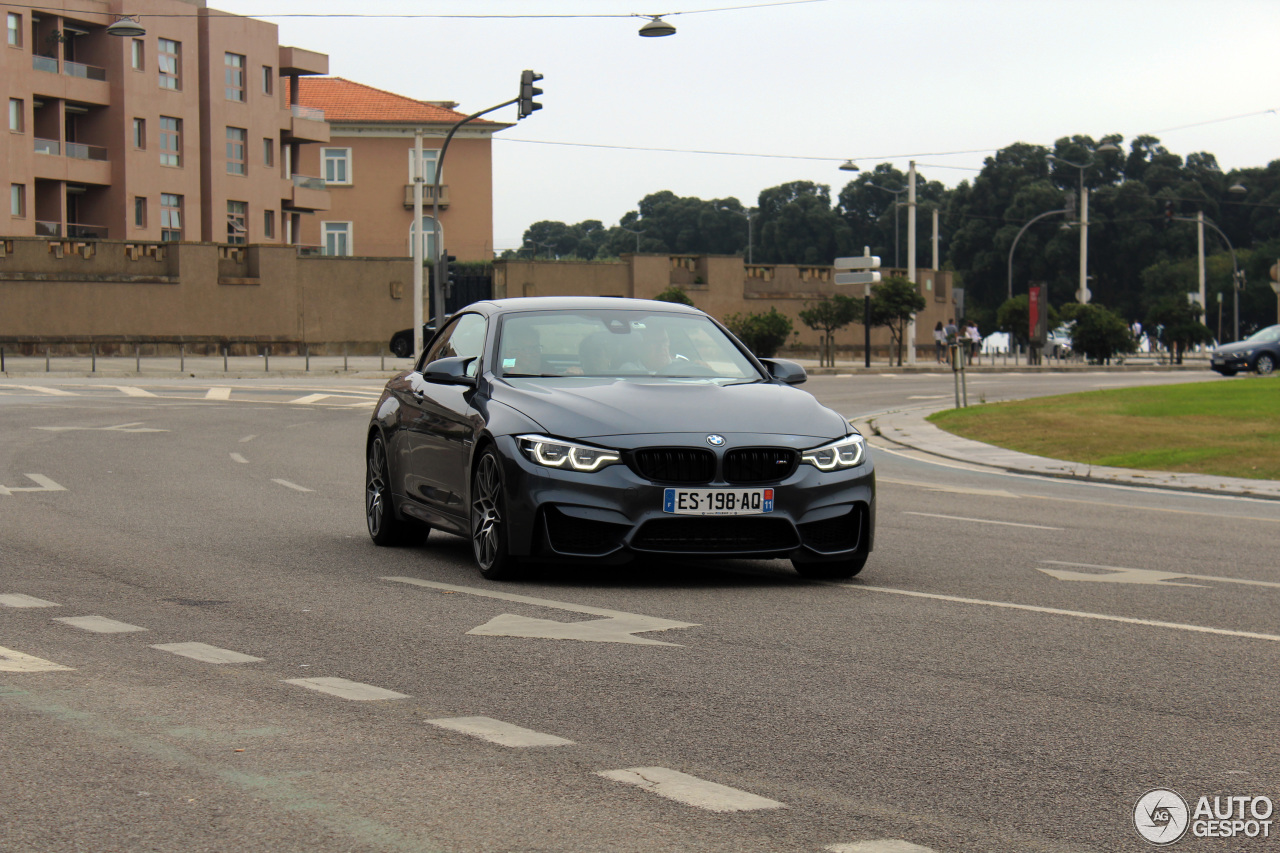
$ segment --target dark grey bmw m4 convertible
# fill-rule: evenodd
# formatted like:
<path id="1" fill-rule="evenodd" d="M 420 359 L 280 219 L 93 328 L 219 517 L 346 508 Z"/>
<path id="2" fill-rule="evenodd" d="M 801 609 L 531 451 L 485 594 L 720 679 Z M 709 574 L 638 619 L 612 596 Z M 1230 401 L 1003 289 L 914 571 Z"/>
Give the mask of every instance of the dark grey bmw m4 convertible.
<path id="1" fill-rule="evenodd" d="M 510 298 L 472 304 L 453 316 L 429 342 L 413 368 L 390 379 L 379 401 L 366 437 L 366 517 L 371 538 L 379 545 L 420 543 L 431 528 L 470 538 L 481 574 L 490 579 L 512 578 L 526 560 L 582 561 L 607 566 L 641 554 L 693 557 L 788 558 L 803 577 L 846 578 L 861 572 L 874 544 L 875 478 L 863 437 L 840 415 L 795 386 L 807 379 L 803 367 L 788 361 L 756 358 L 718 322 L 695 308 L 663 302 L 603 297 Z"/>

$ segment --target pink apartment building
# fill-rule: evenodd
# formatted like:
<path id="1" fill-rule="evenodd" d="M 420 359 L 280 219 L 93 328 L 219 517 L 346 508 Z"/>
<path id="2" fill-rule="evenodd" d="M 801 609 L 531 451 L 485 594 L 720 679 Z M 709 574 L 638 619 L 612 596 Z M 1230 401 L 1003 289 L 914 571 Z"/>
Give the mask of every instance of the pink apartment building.
<path id="1" fill-rule="evenodd" d="M 432 257 L 432 187 L 439 150 L 449 129 L 466 115 L 453 109 L 456 104 L 416 100 L 337 77 L 301 77 L 297 102 L 305 108 L 322 111 L 331 131 L 327 145 L 310 146 L 300 152 L 299 170 L 324 178 L 329 197 L 329 208 L 303 220 L 300 242 L 313 244 L 329 255 L 384 256 L 412 256 L 413 204 L 413 162 L 416 132 L 423 131 L 424 223 L 425 257 Z M 439 205 L 443 249 L 463 261 L 489 260 L 493 258 L 492 135 L 512 125 L 478 119 L 463 126 L 451 140 L 443 166 Z"/>
<path id="2" fill-rule="evenodd" d="M 9 217 L 0 220 L 0 231 L 8 235 L 150 241 L 290 242 L 300 217 L 328 206 L 320 181 L 295 178 L 292 167 L 304 149 L 329 141 L 328 127 L 319 114 L 290 106 L 301 76 L 328 73 L 327 56 L 278 44 L 276 25 L 207 9 L 201 0 L 53 0 L 38 5 L 6 4 L 6 46 L 0 49 L 0 85 L 8 112 L 8 132 L 0 135 L 0 167 L 9 197 Z M 127 11 L 147 30 L 138 38 L 111 36 L 105 29 Z"/>

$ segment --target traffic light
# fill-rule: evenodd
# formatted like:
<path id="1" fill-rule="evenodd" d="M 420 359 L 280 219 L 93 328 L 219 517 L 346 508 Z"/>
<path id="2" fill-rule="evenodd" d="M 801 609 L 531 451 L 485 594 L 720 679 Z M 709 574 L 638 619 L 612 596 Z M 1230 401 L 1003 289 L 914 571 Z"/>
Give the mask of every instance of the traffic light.
<path id="1" fill-rule="evenodd" d="M 1170 225 L 1174 219 L 1174 206 L 1172 201 L 1166 201 L 1165 205 L 1164 222 L 1166 226 Z"/>
<path id="2" fill-rule="evenodd" d="M 456 263 L 456 256 L 447 254 L 444 256 L 445 266 L 445 284 L 448 289 L 448 292 L 452 292 L 453 286 L 457 283 L 458 277 L 458 269 Z"/>
<path id="3" fill-rule="evenodd" d="M 518 107 L 518 119 L 522 119 L 530 115 L 535 111 L 542 109 L 542 104 L 533 101 L 534 97 L 543 93 L 543 89 L 533 86 L 534 82 L 542 80 L 544 76 L 531 70 L 522 70 Z"/>

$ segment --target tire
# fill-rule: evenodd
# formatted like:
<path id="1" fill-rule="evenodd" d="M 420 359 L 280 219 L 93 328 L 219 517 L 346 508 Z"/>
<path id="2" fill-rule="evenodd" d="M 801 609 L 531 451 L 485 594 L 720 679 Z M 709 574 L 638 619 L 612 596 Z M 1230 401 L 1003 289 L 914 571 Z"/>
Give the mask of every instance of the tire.
<path id="1" fill-rule="evenodd" d="M 809 579 L 847 579 L 858 575 L 864 568 L 870 554 L 859 554 L 846 559 L 828 562 L 808 562 L 792 561 L 793 568 L 802 577 Z"/>
<path id="2" fill-rule="evenodd" d="M 367 450 L 365 508 L 367 529 L 374 543 L 380 546 L 393 546 L 421 544 L 429 532 L 429 528 L 416 520 L 397 518 L 393 503 L 385 444 L 381 435 L 376 435 L 369 443 Z"/>
<path id="3" fill-rule="evenodd" d="M 397 337 L 391 340 L 390 349 L 395 356 L 401 358 L 409 357 L 410 354 L 411 344 L 403 338 Z"/>
<path id="4" fill-rule="evenodd" d="M 1254 365 L 1254 370 L 1260 375 L 1269 375 L 1274 372 L 1276 365 L 1276 357 L 1269 353 L 1261 353 L 1258 357 Z"/>
<path id="5" fill-rule="evenodd" d="M 473 474 L 471 496 L 471 538 L 474 556 L 481 575 L 488 580 L 506 580 L 517 577 L 519 561 L 508 552 L 506 510 L 507 505 L 501 460 L 496 451 L 491 447 L 483 452 Z"/>

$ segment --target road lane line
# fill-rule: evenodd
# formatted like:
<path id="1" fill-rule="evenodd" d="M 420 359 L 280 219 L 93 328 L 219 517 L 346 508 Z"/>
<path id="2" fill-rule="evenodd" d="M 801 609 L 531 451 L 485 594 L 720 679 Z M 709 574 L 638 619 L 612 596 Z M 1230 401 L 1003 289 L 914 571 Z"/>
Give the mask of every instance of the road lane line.
<path id="1" fill-rule="evenodd" d="M 61 605 L 31 596 L 23 594 L 2 594 L 0 597 L 0 605 L 15 608 L 59 607 Z"/>
<path id="2" fill-rule="evenodd" d="M 444 718 L 426 720 L 429 724 L 485 740 L 503 746 L 516 748 L 527 747 L 573 745 L 573 741 L 521 727 L 484 716 Z"/>
<path id="3" fill-rule="evenodd" d="M 285 487 L 301 492 L 312 492 L 313 490 L 283 479 L 272 479 L 273 482 Z"/>
<path id="4" fill-rule="evenodd" d="M 100 616 L 92 615 L 79 617 L 60 617 L 53 620 L 64 623 L 77 628 L 97 633 L 118 633 L 147 631 L 148 629 Z"/>
<path id="5" fill-rule="evenodd" d="M 226 386 L 216 386 L 209 388 L 205 395 L 205 399 L 210 400 L 229 400 L 233 388 Z"/>
<path id="6" fill-rule="evenodd" d="M 230 453 L 231 460 L 238 463 L 247 464 L 248 460 L 238 453 Z"/>
<path id="7" fill-rule="evenodd" d="M 15 387 L 35 392 L 53 396 L 80 396 L 79 394 L 61 389 L 52 387 L 36 386 L 19 385 Z"/>
<path id="8" fill-rule="evenodd" d="M 1280 642 L 1280 636 L 1268 634 L 1135 618 L 1020 604 L 975 599 L 907 590 L 850 584 L 836 584 L 848 589 L 878 592 L 957 603 L 980 605 L 1045 614 L 1164 628 L 1200 633 Z"/>
<path id="9" fill-rule="evenodd" d="M 0 672 L 25 672 L 66 671 L 73 670 L 73 668 L 42 659 L 6 648 L 0 647 Z"/>
<path id="10" fill-rule="evenodd" d="M 326 394 L 311 394 L 293 400 L 287 401 L 290 404 L 307 405 L 316 403 L 323 400 L 327 399 L 332 395 Z"/>
<path id="11" fill-rule="evenodd" d="M 878 839 L 853 843 L 829 845 L 823 849 L 832 853 L 937 853 L 932 848 L 928 848 L 905 841 L 894 839 Z"/>
<path id="12" fill-rule="evenodd" d="M 155 398 L 157 395 L 142 388 L 134 386 L 110 386 L 114 387 L 126 396 L 138 398 Z"/>
<path id="13" fill-rule="evenodd" d="M 1064 528 L 1039 525 L 972 518 L 911 511 L 904 511 L 903 514 L 914 515 L 942 519 L 1008 526 L 1046 530 L 1064 530 Z"/>
<path id="14" fill-rule="evenodd" d="M 251 441 L 257 437 L 256 434 L 251 434 L 240 439 L 239 442 L 244 443 Z"/>
<path id="15" fill-rule="evenodd" d="M 1184 573 L 1168 573 L 1170 577 L 1183 578 L 1275 588 L 1280 588 L 1280 583 L 1263 581 Z M 1089 564 L 1051 560 L 1040 560 L 1039 562 L 1051 565 L 1055 565 L 1107 570 L 1119 572 L 1147 572 L 1148 570 L 1135 569 L 1131 568 Z"/>
<path id="16" fill-rule="evenodd" d="M 334 677 L 322 677 L 305 679 L 288 679 L 284 682 L 353 701 L 373 701 L 409 698 L 407 695 L 369 685 Z"/>
<path id="17" fill-rule="evenodd" d="M 787 808 L 783 803 L 666 768 L 660 767 L 639 767 L 635 768 L 596 772 L 598 776 L 638 787 L 660 796 L 692 806 L 720 813 L 754 810 Z"/>
<path id="18" fill-rule="evenodd" d="M 152 645 L 151 648 L 190 658 L 202 662 L 215 664 L 260 662 L 264 659 L 197 642 L 184 642 Z"/>

